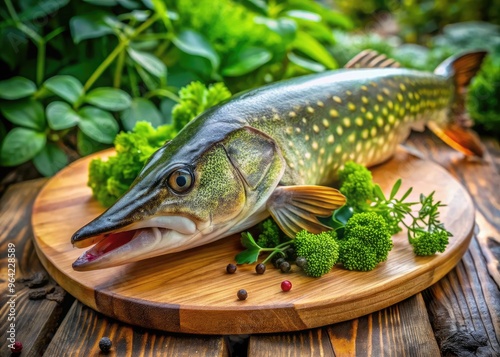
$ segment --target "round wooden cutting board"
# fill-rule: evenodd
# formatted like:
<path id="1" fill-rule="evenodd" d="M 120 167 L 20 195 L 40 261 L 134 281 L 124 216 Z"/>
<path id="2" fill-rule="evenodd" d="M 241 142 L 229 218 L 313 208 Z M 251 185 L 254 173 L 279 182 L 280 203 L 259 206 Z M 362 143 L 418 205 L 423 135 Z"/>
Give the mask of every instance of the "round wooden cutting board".
<path id="1" fill-rule="evenodd" d="M 415 257 L 404 232 L 394 237 L 394 249 L 390 252 L 388 260 L 369 272 L 352 272 L 337 266 L 328 274 L 320 278 L 307 277 L 294 265 L 291 273 L 284 274 L 269 265 L 265 275 L 256 275 L 253 265 L 239 266 L 237 272 L 231 275 L 225 272 L 225 267 L 241 249 L 239 235 L 228 237 L 214 243 L 183 252 L 159 257 L 118 267 L 88 272 L 74 272 L 71 265 L 83 251 L 71 246 L 70 237 L 76 230 L 102 212 L 103 208 L 92 198 L 90 189 L 86 186 L 88 165 L 92 158 L 110 156 L 113 151 L 106 151 L 77 161 L 53 177 L 41 191 L 34 205 L 32 218 L 37 252 L 46 269 L 62 287 L 86 305 L 106 315 L 134 325 L 173 332 L 208 334 L 241 334 L 289 331 L 311 328 L 355 318 L 389 306 L 415 294 L 435 283 L 454 267 L 466 251 L 471 237 L 474 223 L 474 208 L 470 197 L 464 188 L 440 166 L 401 151 L 390 161 L 373 169 L 374 179 L 387 192 L 400 176 L 403 180 L 402 190 L 414 186 L 412 197 L 416 202 L 420 193 L 428 194 L 435 190 L 437 199 L 449 205 L 441 209 L 441 219 L 453 234 L 446 252 L 429 257 Z M 290 280 L 294 286 L 290 292 L 281 292 L 280 284 L 283 280 Z M 249 297 L 244 301 L 238 300 L 236 294 L 239 289 L 246 289 Z"/>

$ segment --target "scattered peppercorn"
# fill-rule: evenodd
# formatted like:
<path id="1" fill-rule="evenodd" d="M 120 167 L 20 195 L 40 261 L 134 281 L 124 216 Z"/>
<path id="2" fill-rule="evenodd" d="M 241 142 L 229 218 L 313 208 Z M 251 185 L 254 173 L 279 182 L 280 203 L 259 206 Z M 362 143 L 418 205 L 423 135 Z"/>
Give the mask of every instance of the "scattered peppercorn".
<path id="1" fill-rule="evenodd" d="M 294 248 L 291 247 L 287 249 L 285 253 L 287 257 L 287 259 L 292 261 L 296 259 L 297 257 L 297 256 L 296 252 Z"/>
<path id="2" fill-rule="evenodd" d="M 248 296 L 248 294 L 246 290 L 244 289 L 240 289 L 237 294 L 238 299 L 241 300 L 246 300 Z"/>
<path id="3" fill-rule="evenodd" d="M 290 281 L 286 280 L 285 280 L 281 283 L 281 287 L 282 291 L 286 292 L 290 291 L 292 287 L 292 283 Z"/>
<path id="4" fill-rule="evenodd" d="M 109 352 L 112 346 L 112 341 L 107 337 L 102 337 L 100 341 L 99 342 L 99 347 L 102 352 Z"/>
<path id="5" fill-rule="evenodd" d="M 264 264 L 260 263 L 261 264 L 257 264 L 255 268 L 257 274 L 264 274 L 266 269 L 266 266 Z"/>
<path id="6" fill-rule="evenodd" d="M 286 261 L 285 259 L 281 257 L 282 258 L 279 258 L 276 260 L 274 262 L 275 267 L 278 268 L 280 267 L 281 263 Z"/>
<path id="7" fill-rule="evenodd" d="M 231 263 L 227 265 L 226 269 L 227 273 L 232 274 L 234 274 L 236 272 L 237 268 L 237 266 L 233 264 L 231 264 Z"/>
<path id="8" fill-rule="evenodd" d="M 22 352 L 23 347 L 22 343 L 19 341 L 15 341 L 12 348 L 11 347 L 11 352 L 14 354 L 18 354 Z"/>
<path id="9" fill-rule="evenodd" d="M 295 261 L 296 265 L 301 268 L 304 267 L 307 261 L 306 262 L 306 258 L 302 257 L 297 257 L 297 259 Z"/>
<path id="10" fill-rule="evenodd" d="M 282 272 L 284 273 L 288 273 L 290 271 L 291 267 L 289 262 L 285 261 L 283 261 L 280 265 L 279 267 Z"/>

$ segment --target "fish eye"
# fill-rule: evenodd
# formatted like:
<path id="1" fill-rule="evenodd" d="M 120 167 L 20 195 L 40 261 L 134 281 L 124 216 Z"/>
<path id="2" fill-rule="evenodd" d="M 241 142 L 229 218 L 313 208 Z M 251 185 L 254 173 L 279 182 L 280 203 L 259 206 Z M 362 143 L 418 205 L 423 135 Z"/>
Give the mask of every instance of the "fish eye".
<path id="1" fill-rule="evenodd" d="M 176 170 L 171 173 L 168 179 L 168 186 L 176 193 L 184 193 L 192 187 L 193 183 L 193 176 L 190 170 L 185 168 L 181 168 Z"/>

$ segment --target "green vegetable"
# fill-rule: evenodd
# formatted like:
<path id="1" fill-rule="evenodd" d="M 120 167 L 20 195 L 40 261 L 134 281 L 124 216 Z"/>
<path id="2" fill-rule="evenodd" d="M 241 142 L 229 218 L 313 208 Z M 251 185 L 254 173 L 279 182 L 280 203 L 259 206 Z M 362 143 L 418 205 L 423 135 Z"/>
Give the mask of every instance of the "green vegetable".
<path id="1" fill-rule="evenodd" d="M 500 51 L 496 56 L 490 55 L 485 61 L 480 71 L 471 84 L 469 88 L 468 95 L 467 107 L 471 117 L 477 125 L 485 129 L 486 132 L 500 137 Z"/>
<path id="2" fill-rule="evenodd" d="M 88 184 L 92 189 L 94 197 L 105 207 L 112 205 L 122 194 L 126 192 L 152 154 L 157 150 L 167 141 L 172 139 L 183 126 L 203 111 L 232 95 L 222 83 L 217 83 L 207 88 L 206 86 L 198 82 L 194 82 L 180 90 L 180 101 L 173 109 L 172 115 L 174 124 L 159 126 L 156 130 L 149 122 L 138 122 L 130 133 L 120 133 L 115 139 L 114 144 L 118 155 L 109 157 L 107 161 L 96 159 L 91 161 L 89 169 L 89 179 Z"/>
<path id="3" fill-rule="evenodd" d="M 94 197 L 105 207 L 112 205 L 130 186 L 150 156 L 168 140 L 172 139 L 177 134 L 172 125 L 167 125 L 161 126 L 156 129 L 148 122 L 138 122 L 132 132 L 128 133 L 121 132 L 116 138 L 114 144 L 118 155 L 110 157 L 105 161 L 101 159 L 95 159 L 91 161 L 89 169 L 89 175 L 88 186 L 92 188 Z"/>
<path id="4" fill-rule="evenodd" d="M 304 230 L 297 234 L 294 243 L 297 256 L 305 258 L 306 262 L 303 268 L 304 272 L 309 276 L 315 277 L 319 277 L 329 272 L 336 263 L 339 257 L 339 245 L 336 240 L 336 236 L 335 231 L 323 232 L 319 234 L 313 234 Z"/>
<path id="5" fill-rule="evenodd" d="M 262 247 L 269 248 L 279 245 L 281 236 L 281 231 L 273 219 L 269 218 L 261 223 L 259 226 L 260 233 L 257 240 L 257 244 Z"/>
<path id="6" fill-rule="evenodd" d="M 349 270 L 367 271 L 372 270 L 380 263 L 387 260 L 388 254 L 393 246 L 390 231 L 386 224 L 384 219 L 374 212 L 366 212 L 364 213 L 356 213 L 350 218 L 345 227 L 344 238 L 340 241 L 340 246 L 339 261 Z"/>
<path id="7" fill-rule="evenodd" d="M 445 206 L 439 201 L 434 204 L 434 192 L 427 196 L 421 194 L 420 198 L 421 208 L 417 215 L 410 214 L 413 220 L 411 224 L 407 225 L 408 231 L 408 238 L 410 243 L 413 247 L 414 253 L 419 256 L 426 256 L 433 255 L 438 252 L 444 252 L 449 241 L 449 237 L 453 235 L 445 229 L 443 225 L 439 220 L 439 207 Z"/>
<path id="8" fill-rule="evenodd" d="M 186 0 L 173 2 L 179 15 L 179 27 L 190 28 L 205 36 L 223 60 L 227 59 L 230 55 L 235 53 L 235 50 L 252 46 L 258 47 L 273 48 L 273 46 L 283 46 L 282 41 L 277 33 L 271 30 L 266 26 L 255 22 L 255 14 L 236 1 L 224 0 L 213 1 L 211 0 Z"/>
<path id="9" fill-rule="evenodd" d="M 415 255 L 420 256 L 428 256 L 433 255 L 438 252 L 444 252 L 449 242 L 449 236 L 448 232 L 441 230 L 435 232 L 431 232 L 419 231 L 414 234 L 413 238 L 408 239 L 413 247 Z"/>
<path id="10" fill-rule="evenodd" d="M 366 167 L 349 161 L 339 173 L 340 183 L 341 181 L 340 191 L 346 196 L 347 200 L 346 206 L 352 208 L 352 212 L 375 212 L 382 217 L 385 221 L 391 234 L 393 235 L 401 231 L 401 225 L 403 220 L 415 203 L 405 201 L 411 192 L 412 188 L 408 189 L 401 198 L 395 198 L 401 186 L 402 180 L 397 180 L 392 189 L 389 197 L 386 198 L 379 185 L 373 183 L 371 173 Z M 336 214 L 333 218 L 337 218 Z"/>
<path id="11" fill-rule="evenodd" d="M 439 207 L 443 206 L 441 202 L 433 203 L 434 192 L 427 196 L 421 194 L 419 202 L 421 206 L 417 214 L 412 212 L 412 206 L 416 205 L 416 202 L 405 202 L 412 191 L 411 187 L 400 198 L 396 198 L 402 183 L 400 179 L 394 184 L 388 197 L 386 197 L 379 186 L 373 183 L 371 173 L 361 165 L 349 162 L 339 174 L 341 185 L 340 191 L 347 197 L 347 205 L 334 213 L 334 225 L 340 233 L 344 227 L 343 236 L 346 240 L 349 234 L 348 227 L 359 212 L 375 214 L 385 222 L 385 228 L 391 236 L 399 232 L 404 225 L 408 230 L 408 239 L 413 248 L 416 255 L 430 255 L 444 251 L 451 235 L 438 220 L 439 214 Z M 359 245 L 352 243 L 342 244 L 344 251 L 349 251 L 351 255 L 361 255 L 357 260 L 377 261 L 371 259 L 369 254 Z M 412 220 L 412 224 L 406 224 L 404 219 L 409 216 Z M 344 265 L 349 267 L 349 262 Z M 370 263 L 365 267 L 370 267 Z"/>
<path id="12" fill-rule="evenodd" d="M 341 183 L 340 190 L 346 197 L 348 201 L 348 205 L 353 208 L 355 212 L 367 210 L 368 208 L 369 202 L 374 196 L 373 192 L 375 184 L 372 181 L 372 174 L 367 168 L 351 161 L 346 163 L 343 169 L 339 173 L 339 178 Z"/>
<path id="13" fill-rule="evenodd" d="M 269 256 L 261 263 L 264 264 L 267 262 L 273 257 L 278 254 L 285 258 L 286 254 L 286 250 L 292 246 L 293 242 L 290 240 L 281 243 L 273 247 L 266 248 L 261 246 L 257 243 L 249 232 L 241 232 L 241 243 L 246 249 L 236 255 L 235 260 L 238 264 L 246 264 L 253 263 L 257 261 L 259 256 L 262 252 L 270 252 Z"/>
<path id="14" fill-rule="evenodd" d="M 180 100 L 178 104 L 173 107 L 172 116 L 173 122 L 176 130 L 179 131 L 190 121 L 207 109 L 231 97 L 231 93 L 223 83 L 216 83 L 207 87 L 200 82 L 193 82 L 188 85 L 180 89 L 179 94 Z"/>

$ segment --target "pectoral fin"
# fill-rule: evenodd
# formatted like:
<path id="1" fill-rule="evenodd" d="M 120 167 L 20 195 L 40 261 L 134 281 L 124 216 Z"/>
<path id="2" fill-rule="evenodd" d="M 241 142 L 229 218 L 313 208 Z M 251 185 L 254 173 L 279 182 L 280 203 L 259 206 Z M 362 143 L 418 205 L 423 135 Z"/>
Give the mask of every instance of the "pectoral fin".
<path id="1" fill-rule="evenodd" d="M 308 185 L 299 185 L 297 186 L 287 186 L 277 187 L 269 199 L 267 205 L 268 210 L 275 221 L 286 235 L 293 238 L 296 233 L 304 229 L 312 233 L 319 233 L 331 229 L 331 228 L 321 223 L 316 217 L 326 217 L 331 215 L 334 210 L 344 205 L 346 201 L 344 196 L 337 190 L 329 187 Z"/>

